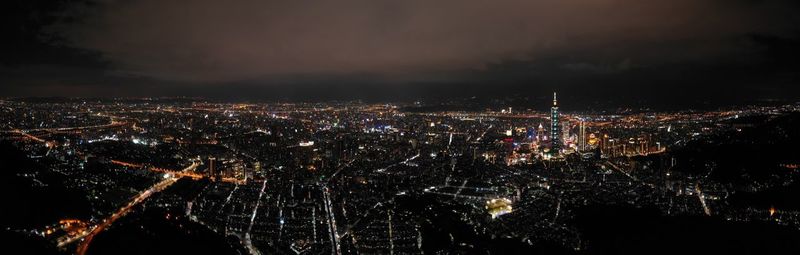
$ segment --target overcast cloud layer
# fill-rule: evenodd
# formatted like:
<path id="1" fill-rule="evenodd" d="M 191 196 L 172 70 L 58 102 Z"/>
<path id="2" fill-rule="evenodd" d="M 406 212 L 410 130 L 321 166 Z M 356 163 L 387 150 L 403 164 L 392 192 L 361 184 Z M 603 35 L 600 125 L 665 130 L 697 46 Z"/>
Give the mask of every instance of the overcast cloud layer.
<path id="1" fill-rule="evenodd" d="M 479 95 L 545 95 L 557 90 L 569 95 L 598 98 L 631 98 L 672 100 L 685 98 L 687 89 L 699 100 L 724 97 L 735 103 L 743 99 L 796 98 L 800 93 L 800 14 L 800 2 L 793 0 L 347 0 L 276 1 L 272 0 L 11 0 L 0 12 L 0 27 L 7 40 L 0 41 L 0 95 L 115 96 L 184 95 L 243 97 L 291 97 L 295 95 L 326 98 L 380 98 L 391 100 L 441 94 L 453 97 Z"/>
<path id="2" fill-rule="evenodd" d="M 358 0 L 271 1 L 257 0 L 233 1 L 204 0 L 194 1 L 162 0 L 140 0 L 136 1 L 110 1 L 68 34 L 78 47 L 100 51 L 122 71 L 167 79 L 201 81 L 229 81 L 253 79 L 268 75 L 299 74 L 333 74 L 364 73 L 403 76 L 442 71 L 484 68 L 486 64 L 509 59 L 532 60 L 545 56 L 578 50 L 594 57 L 604 57 L 603 61 L 618 62 L 619 67 L 725 56 L 742 45 L 719 43 L 756 32 L 763 34 L 783 34 L 796 27 L 784 22 L 793 15 L 780 1 L 682 0 L 657 1 L 625 0 L 409 0 L 402 1 Z M 594 63 L 566 63 L 566 68 L 598 71 Z M 640 51 L 641 45 L 652 45 L 645 52 Z"/>

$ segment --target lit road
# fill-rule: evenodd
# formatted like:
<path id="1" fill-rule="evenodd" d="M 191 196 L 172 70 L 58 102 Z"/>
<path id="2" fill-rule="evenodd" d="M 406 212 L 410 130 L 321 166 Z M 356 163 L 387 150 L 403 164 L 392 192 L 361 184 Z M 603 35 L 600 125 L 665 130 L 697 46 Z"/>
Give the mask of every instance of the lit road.
<path id="1" fill-rule="evenodd" d="M 109 122 L 111 123 L 100 125 L 85 126 L 75 127 L 51 128 L 45 128 L 31 129 L 21 130 L 26 133 L 31 132 L 63 132 L 78 131 L 96 129 L 101 129 L 117 127 L 124 126 L 128 124 L 127 122 L 121 122 L 113 120 Z"/>
<path id="2" fill-rule="evenodd" d="M 176 182 L 179 178 L 171 177 L 158 183 L 146 190 L 142 192 L 135 198 L 123 207 L 103 221 L 103 222 L 96 226 L 84 237 L 82 242 L 79 245 L 76 254 L 80 255 L 84 255 L 88 249 L 88 247 L 94 237 L 110 226 L 114 222 L 129 212 L 134 207 L 144 201 L 152 195 L 162 190 Z"/>
<path id="3" fill-rule="evenodd" d="M 261 205 L 262 198 L 264 194 L 266 189 L 266 185 L 267 181 L 264 180 L 261 187 L 257 201 L 255 206 L 249 223 L 248 228 L 244 236 L 244 241 L 246 246 L 250 252 L 252 254 L 256 255 L 260 254 L 259 250 L 252 244 L 251 233 L 258 211 L 258 210 Z"/>
<path id="4" fill-rule="evenodd" d="M 150 167 L 146 169 L 153 172 L 165 173 L 170 174 L 176 177 L 187 177 L 196 180 L 201 179 L 205 176 L 194 172 L 194 171 L 199 164 L 194 166 L 190 166 L 189 168 L 178 171 L 167 169 L 155 167 Z M 115 160 L 111 160 L 110 163 L 118 165 L 133 168 L 145 168 L 145 166 L 141 164 L 132 163 L 121 161 Z M 230 180 L 222 180 L 226 181 L 230 182 Z"/>
<path id="5" fill-rule="evenodd" d="M 332 244 L 332 254 L 341 254 L 340 241 L 340 237 L 337 230 L 335 218 L 332 206 L 331 205 L 330 193 L 328 187 L 323 187 L 323 193 L 325 201 L 324 201 L 329 220 L 328 219 L 329 226 L 330 236 Z"/>
<path id="6" fill-rule="evenodd" d="M 175 183 L 181 177 L 169 176 L 164 180 L 139 193 L 136 197 L 100 223 L 91 228 L 91 231 L 83 234 L 59 244 L 59 248 L 74 241 L 83 238 L 77 249 L 76 254 L 81 255 L 85 255 L 91 242 L 95 236 L 113 224 L 117 220 L 125 215 L 132 209 L 143 202 L 151 196 L 165 189 Z M 193 171 L 200 164 L 194 161 L 193 164 L 182 170 L 182 172 Z"/>
<path id="7" fill-rule="evenodd" d="M 391 210 L 387 210 L 388 222 L 388 230 L 389 240 L 390 254 L 393 255 L 394 255 L 394 249 L 393 234 L 392 217 Z"/>
<path id="8" fill-rule="evenodd" d="M 28 138 L 37 142 L 46 143 L 46 140 L 39 138 L 28 133 L 35 132 L 48 132 L 52 133 L 59 132 L 70 132 L 87 130 L 96 129 L 101 129 L 117 127 L 128 125 L 128 122 L 119 122 L 112 119 L 109 124 L 88 126 L 73 127 L 55 128 L 49 128 L 27 129 L 24 130 L 20 129 L 15 129 L 0 131 L 4 133 L 14 133 L 19 134 L 26 138 Z"/>
<path id="9" fill-rule="evenodd" d="M 699 183 L 698 182 L 695 186 L 696 193 L 699 200 L 700 201 L 703 208 L 704 212 L 707 216 L 710 216 L 711 215 L 711 211 L 706 202 L 705 196 L 704 195 L 700 187 Z"/>
<path id="10" fill-rule="evenodd" d="M 612 169 L 616 170 L 624 175 L 628 177 L 632 180 L 638 182 L 639 180 L 635 177 L 631 175 L 627 172 L 623 170 L 616 165 L 609 161 L 606 161 L 607 165 L 611 166 Z"/>
<path id="11" fill-rule="evenodd" d="M 38 142 L 42 143 L 46 143 L 46 140 L 40 138 L 32 135 L 25 131 L 17 129 L 12 129 L 14 130 L 1 131 L 4 133 L 11 133 L 20 135 L 24 137 L 32 140 Z"/>
<path id="12" fill-rule="evenodd" d="M 402 164 L 403 165 L 407 165 L 409 162 L 414 160 L 420 156 L 419 152 L 418 154 L 415 155 L 400 162 L 392 164 L 383 168 L 381 168 L 374 171 L 379 172 L 384 172 L 389 169 L 391 168 Z"/>
<path id="13" fill-rule="evenodd" d="M 555 214 L 554 218 L 553 219 L 551 224 L 555 224 L 560 212 L 561 208 L 561 199 L 559 196 L 557 203 Z"/>

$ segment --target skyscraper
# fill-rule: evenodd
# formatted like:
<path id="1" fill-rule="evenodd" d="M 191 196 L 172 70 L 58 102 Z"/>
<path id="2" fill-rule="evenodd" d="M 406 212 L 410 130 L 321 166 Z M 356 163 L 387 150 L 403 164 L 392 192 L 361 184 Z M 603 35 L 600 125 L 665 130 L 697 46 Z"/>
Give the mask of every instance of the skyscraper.
<path id="1" fill-rule="evenodd" d="M 587 141 L 586 134 L 586 126 L 585 121 L 581 118 L 580 122 L 578 138 L 578 151 L 582 151 L 586 150 L 586 139 Z"/>
<path id="2" fill-rule="evenodd" d="M 556 93 L 554 92 L 553 102 L 553 106 L 551 108 L 551 152 L 554 154 L 559 154 L 561 149 L 562 141 L 560 134 L 561 134 L 560 130 L 561 128 L 559 118 L 559 114 L 558 110 Z"/>
<path id="3" fill-rule="evenodd" d="M 208 159 L 209 163 L 208 170 L 208 176 L 211 178 L 215 178 L 213 179 L 217 180 L 217 171 L 215 167 L 216 158 L 213 157 L 209 157 Z"/>

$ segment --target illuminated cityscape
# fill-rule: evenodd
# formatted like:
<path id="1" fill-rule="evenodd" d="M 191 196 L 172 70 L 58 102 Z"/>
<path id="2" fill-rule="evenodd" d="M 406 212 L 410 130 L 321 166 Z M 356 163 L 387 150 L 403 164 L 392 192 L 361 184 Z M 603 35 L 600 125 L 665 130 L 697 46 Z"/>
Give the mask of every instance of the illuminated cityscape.
<path id="1" fill-rule="evenodd" d="M 71 100 L 44 103 L 21 100 L 2 100 L 3 144 L 6 158 L 16 158 L 19 172 L 11 176 L 20 183 L 30 183 L 31 192 L 45 192 L 40 203 L 54 203 L 51 213 L 35 217 L 16 215 L 27 220 L 9 229 L 37 237 L 63 253 L 100 254 L 113 251 L 115 243 L 141 224 L 161 224 L 183 238 L 201 233 L 223 253 L 277 254 L 329 253 L 333 254 L 390 253 L 416 254 L 449 251 L 472 253 L 497 251 L 494 242 L 512 245 L 518 250 L 578 253 L 603 247 L 580 221 L 593 206 L 648 208 L 657 213 L 651 217 L 710 219 L 726 222 L 750 222 L 800 232 L 800 210 L 742 202 L 779 187 L 794 187 L 798 173 L 796 157 L 780 158 L 764 169 L 770 173 L 737 176 L 736 186 L 721 173 L 727 164 L 702 155 L 703 144 L 751 142 L 747 137 L 760 137 L 763 130 L 785 130 L 775 134 L 788 141 L 798 140 L 797 132 L 782 125 L 800 120 L 800 104 L 763 107 L 743 107 L 702 112 L 637 112 L 625 114 L 560 113 L 554 103 L 550 113 L 516 110 L 418 112 L 416 104 L 313 103 L 247 104 L 214 103 L 196 99 L 177 103 L 170 99 L 139 99 L 135 100 Z M 549 119 L 551 130 L 541 130 Z"/>
<path id="2" fill-rule="evenodd" d="M 800 14 L 800 0 L 411 0 L 261 1 L 233 0 L 5 0 L 0 13 L 0 224 L 3 254 L 86 255 L 146 255 L 211 254 L 217 255 L 514 254 L 637 255 L 646 254 L 800 254 Z"/>

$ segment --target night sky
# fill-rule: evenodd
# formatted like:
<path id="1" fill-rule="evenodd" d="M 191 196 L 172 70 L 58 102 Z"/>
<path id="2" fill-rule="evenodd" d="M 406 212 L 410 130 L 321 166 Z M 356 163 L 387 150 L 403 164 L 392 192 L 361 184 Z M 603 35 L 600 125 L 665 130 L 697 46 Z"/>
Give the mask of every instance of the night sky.
<path id="1" fill-rule="evenodd" d="M 800 94 L 800 0 L 491 0 L 313 0 L 309 1 L 129 0 L 75 1 L 13 0 L 3 1 L 0 16 L 3 38 L 0 42 L 0 96 L 197 96 L 251 99 L 268 98 L 291 99 L 332 99 L 405 100 L 420 97 L 544 97 L 556 89 L 567 98 L 670 104 L 690 104 L 703 101 L 731 103 L 775 99 L 796 100 Z"/>

